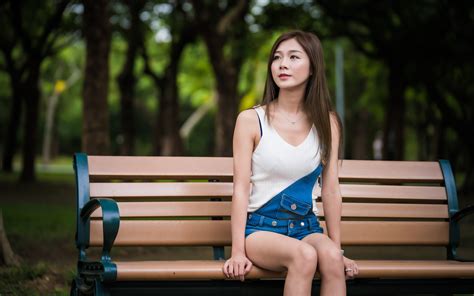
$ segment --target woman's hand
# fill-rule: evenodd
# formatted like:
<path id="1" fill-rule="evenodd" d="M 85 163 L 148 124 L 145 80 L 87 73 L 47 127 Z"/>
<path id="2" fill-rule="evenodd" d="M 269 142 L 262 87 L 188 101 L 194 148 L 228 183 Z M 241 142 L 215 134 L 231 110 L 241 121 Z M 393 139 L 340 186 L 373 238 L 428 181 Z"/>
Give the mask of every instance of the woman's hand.
<path id="1" fill-rule="evenodd" d="M 353 279 L 359 272 L 356 262 L 348 258 L 344 257 L 343 258 L 344 266 L 346 277 L 346 279 Z"/>
<path id="2" fill-rule="evenodd" d="M 244 281 L 244 277 L 250 270 L 253 264 L 252 263 L 246 256 L 242 254 L 243 255 L 235 255 L 228 259 L 225 263 L 223 267 L 223 271 L 227 278 L 231 278 L 235 279 L 238 278 L 242 281 Z"/>

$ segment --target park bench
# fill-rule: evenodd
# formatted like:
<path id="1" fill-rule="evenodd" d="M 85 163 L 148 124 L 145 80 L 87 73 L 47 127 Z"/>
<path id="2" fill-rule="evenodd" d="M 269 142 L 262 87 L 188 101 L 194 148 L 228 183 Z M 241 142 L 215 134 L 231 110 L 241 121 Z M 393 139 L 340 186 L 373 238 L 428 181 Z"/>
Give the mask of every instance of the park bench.
<path id="1" fill-rule="evenodd" d="M 232 158 L 216 157 L 149 157 L 93 156 L 79 153 L 74 156 L 77 190 L 77 224 L 76 245 L 79 251 L 77 277 L 72 281 L 71 295 L 123 295 L 127 293 L 134 295 L 282 295 L 284 273 L 265 270 L 254 266 L 244 282 L 226 279 L 222 271 L 223 261 L 231 243 L 231 231 L 230 222 L 233 166 Z M 415 259 L 405 260 L 397 259 L 383 260 L 369 259 L 357 260 L 360 271 L 358 278 L 348 281 L 349 295 L 385 295 L 421 292 L 445 295 L 451 293 L 474 293 L 474 262 L 457 258 L 457 249 L 460 243 L 460 219 L 474 212 L 473 206 L 459 211 L 454 177 L 449 162 L 443 159 L 438 162 L 403 161 L 344 160 L 340 172 L 341 191 L 343 196 L 342 239 L 343 246 L 379 247 L 394 246 L 401 248 L 419 246 L 420 256 L 426 246 L 437 247 L 446 251 L 447 256 L 436 260 L 417 259 L 418 254 L 412 254 Z M 163 246 L 209 246 L 214 257 L 197 260 L 114 260 L 113 247 L 138 246 L 142 247 Z M 99 258 L 89 258 L 90 249 L 98 248 Z M 322 226 L 325 225 L 322 205 L 318 204 Z M 316 295 L 320 284 L 316 274 L 313 290 Z"/>

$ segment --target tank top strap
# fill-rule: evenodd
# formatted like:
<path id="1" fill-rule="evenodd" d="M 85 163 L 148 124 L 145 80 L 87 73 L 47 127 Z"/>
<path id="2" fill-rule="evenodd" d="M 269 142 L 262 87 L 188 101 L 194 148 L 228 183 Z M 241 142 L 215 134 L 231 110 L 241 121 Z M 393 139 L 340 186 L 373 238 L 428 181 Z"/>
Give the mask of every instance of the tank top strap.
<path id="1" fill-rule="evenodd" d="M 256 105 L 258 106 L 251 107 L 256 111 L 259 122 L 260 132 L 260 136 L 262 137 L 264 133 L 265 127 L 265 112 L 261 106 L 260 105 Z"/>

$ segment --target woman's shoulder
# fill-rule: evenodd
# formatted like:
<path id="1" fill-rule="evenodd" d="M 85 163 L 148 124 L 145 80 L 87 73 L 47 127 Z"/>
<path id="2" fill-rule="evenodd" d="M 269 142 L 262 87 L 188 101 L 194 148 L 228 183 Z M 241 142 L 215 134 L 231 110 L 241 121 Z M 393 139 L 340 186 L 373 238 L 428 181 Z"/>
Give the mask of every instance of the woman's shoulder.
<path id="1" fill-rule="evenodd" d="M 258 122 L 258 118 L 255 110 L 253 109 L 255 108 L 249 108 L 251 109 L 246 109 L 240 112 L 237 118 L 237 122 L 240 123 L 247 125 L 249 124 L 253 124 L 256 122 Z"/>

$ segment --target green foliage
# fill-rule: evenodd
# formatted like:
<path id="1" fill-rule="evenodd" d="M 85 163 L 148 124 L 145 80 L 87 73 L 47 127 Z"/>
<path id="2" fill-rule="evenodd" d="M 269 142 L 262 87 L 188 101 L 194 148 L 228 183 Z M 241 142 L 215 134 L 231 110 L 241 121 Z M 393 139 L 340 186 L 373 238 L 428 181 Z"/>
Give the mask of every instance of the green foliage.
<path id="1" fill-rule="evenodd" d="M 341 46 L 343 51 L 344 75 L 344 118 L 341 118 L 344 124 L 345 144 L 345 157 L 351 158 L 357 135 L 357 124 L 363 114 L 368 114 L 368 122 L 371 123 L 365 127 L 365 146 L 371 149 L 373 140 L 383 129 L 386 99 L 387 97 L 387 74 L 384 67 L 380 62 L 372 60 L 355 50 L 350 41 L 345 38 L 339 38 L 337 39 L 324 39 L 321 41 L 323 45 L 327 79 L 334 106 L 336 106 L 335 61 L 335 50 L 337 46 Z M 367 151 L 367 156 L 372 157 L 372 151 Z"/>
<path id="2" fill-rule="evenodd" d="M 248 57 L 242 67 L 241 73 L 241 77 L 239 85 L 239 92 L 242 96 L 239 110 L 243 110 L 260 103 L 262 99 L 264 90 L 267 72 L 267 65 L 270 52 L 273 44 L 279 33 L 277 32 L 271 34 L 255 34 L 260 45 L 257 51 L 252 55 Z"/>
<path id="3" fill-rule="evenodd" d="M 180 103 L 184 105 L 189 105 L 196 108 L 203 104 L 205 104 L 213 101 L 215 84 L 216 84 L 213 74 L 205 45 L 200 38 L 196 43 L 188 45 L 185 49 L 182 56 L 179 67 L 178 82 L 178 86 L 179 96 L 181 100 Z"/>
<path id="4" fill-rule="evenodd" d="M 208 112 L 200 122 L 196 125 L 188 138 L 184 143 L 185 149 L 185 155 L 194 156 L 212 156 L 214 151 L 215 143 L 215 110 L 211 111 L 213 112 Z"/>
<path id="5" fill-rule="evenodd" d="M 44 116 L 49 97 L 53 95 L 54 90 L 54 86 L 57 80 L 62 80 L 66 81 L 70 80 L 73 75 L 79 75 L 79 78 L 70 85 L 59 95 L 56 113 L 54 134 L 57 142 L 59 153 L 68 155 L 81 150 L 82 116 L 82 91 L 83 79 L 82 70 L 84 66 L 85 58 L 85 44 L 81 41 L 77 41 L 59 52 L 56 56 L 46 59 L 42 67 L 41 89 L 43 94 L 42 109 L 43 120 L 41 120 L 40 131 L 41 136 L 44 132 Z"/>

